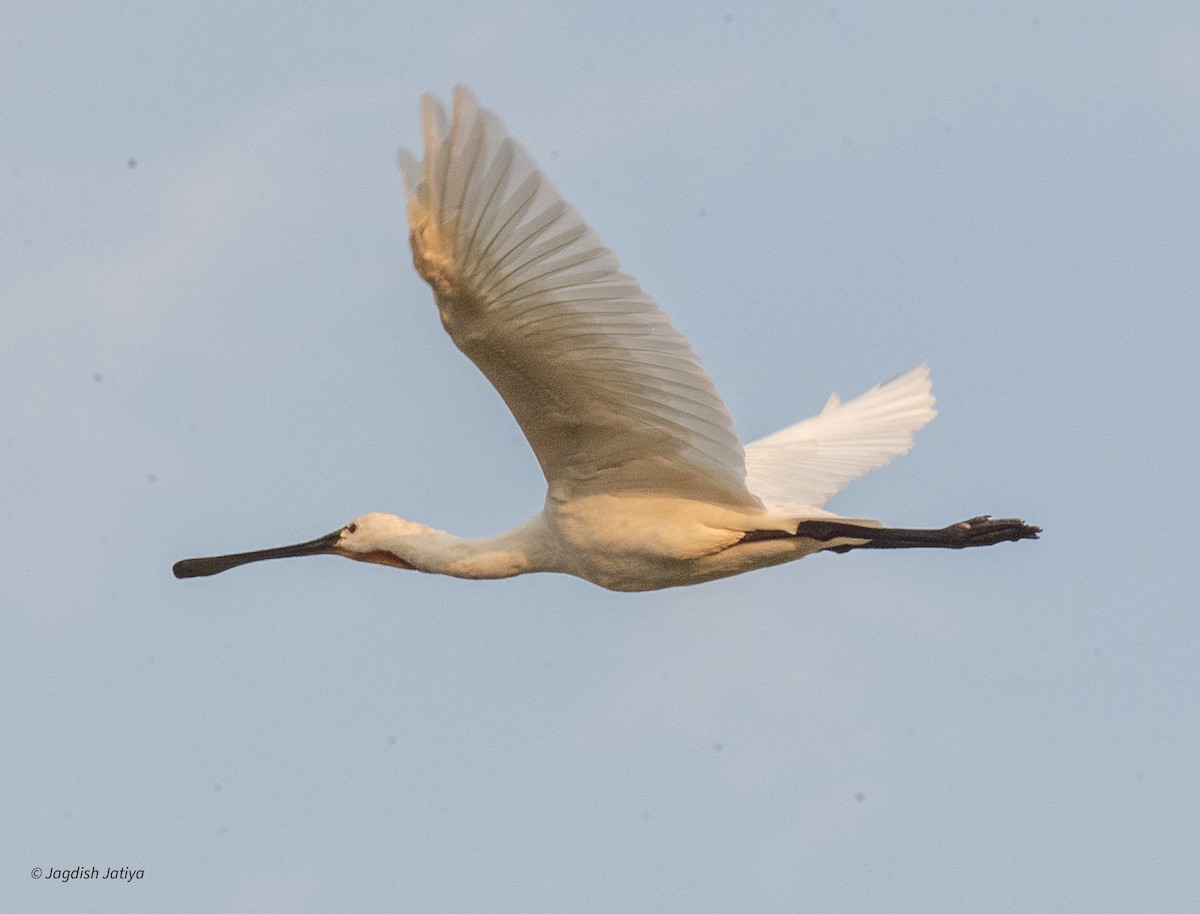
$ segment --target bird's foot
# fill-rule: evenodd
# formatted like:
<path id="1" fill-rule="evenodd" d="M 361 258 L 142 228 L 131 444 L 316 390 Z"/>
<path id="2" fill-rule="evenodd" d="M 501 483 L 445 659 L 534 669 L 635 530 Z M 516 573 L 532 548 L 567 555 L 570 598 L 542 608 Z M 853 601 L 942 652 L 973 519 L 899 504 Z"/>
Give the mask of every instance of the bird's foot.
<path id="1" fill-rule="evenodd" d="M 995 519 L 986 514 L 943 528 L 950 538 L 946 545 L 950 548 L 964 548 L 989 545 L 1009 541 L 1017 541 L 1023 539 L 1037 539 L 1042 529 L 1015 518 Z"/>

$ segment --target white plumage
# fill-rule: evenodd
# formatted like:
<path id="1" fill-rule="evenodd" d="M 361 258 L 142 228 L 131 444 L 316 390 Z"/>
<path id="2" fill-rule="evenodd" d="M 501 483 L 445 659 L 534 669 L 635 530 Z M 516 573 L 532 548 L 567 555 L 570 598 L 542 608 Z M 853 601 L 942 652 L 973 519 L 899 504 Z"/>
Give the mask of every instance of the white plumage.
<path id="1" fill-rule="evenodd" d="M 844 404 L 832 395 L 821 413 L 741 448 L 727 410 L 689 345 L 647 295 L 497 120 L 462 86 L 456 88 L 451 121 L 430 94 L 423 98 L 424 159 L 401 152 L 414 264 L 432 288 L 442 322 L 452 339 L 498 390 L 524 432 L 547 480 L 544 510 L 505 535 L 467 541 L 388 514 L 369 514 L 325 537 L 295 546 L 176 563 L 177 577 L 213 574 L 246 562 L 292 555 L 333 553 L 365 561 L 465 577 L 505 577 L 533 570 L 571 573 L 616 590 L 640 590 L 694 583 L 798 558 L 815 551 L 926 546 L 957 548 L 1036 536 L 1038 530 L 1019 521 L 981 518 L 933 531 L 885 528 L 873 521 L 843 521 L 821 507 L 842 486 L 910 449 L 913 434 L 936 415 L 927 369 L 921 366 Z"/>
<path id="2" fill-rule="evenodd" d="M 821 508 L 828 499 L 850 482 L 912 449 L 913 434 L 937 415 L 927 367 L 922 365 L 885 383 L 879 384 L 849 402 L 841 402 L 836 394 L 832 394 L 819 414 L 746 445 L 747 487 L 770 508 L 803 514 Z"/>
<path id="3" fill-rule="evenodd" d="M 724 404 L 688 344 L 633 278 L 621 272 L 616 258 L 490 113 L 479 108 L 469 90 L 457 87 L 451 124 L 431 95 L 423 99 L 425 158 L 419 167 L 407 153 L 400 160 L 410 195 L 408 209 L 414 265 L 432 287 L 445 330 L 499 391 L 531 444 L 553 493 L 565 497 L 605 491 L 631 490 L 704 497 L 730 504 L 751 505 L 741 447 Z"/>

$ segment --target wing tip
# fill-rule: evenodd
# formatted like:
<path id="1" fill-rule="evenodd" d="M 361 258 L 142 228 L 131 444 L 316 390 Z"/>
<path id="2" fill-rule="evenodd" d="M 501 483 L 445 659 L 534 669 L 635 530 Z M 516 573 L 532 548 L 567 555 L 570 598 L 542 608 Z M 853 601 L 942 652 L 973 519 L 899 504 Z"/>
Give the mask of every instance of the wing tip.
<path id="1" fill-rule="evenodd" d="M 751 490 L 770 507 L 804 505 L 819 507 L 853 480 L 911 451 L 915 434 L 937 416 L 928 365 L 923 363 L 874 386 L 853 399 L 844 402 L 832 394 L 819 414 L 746 445 L 748 476 Z"/>

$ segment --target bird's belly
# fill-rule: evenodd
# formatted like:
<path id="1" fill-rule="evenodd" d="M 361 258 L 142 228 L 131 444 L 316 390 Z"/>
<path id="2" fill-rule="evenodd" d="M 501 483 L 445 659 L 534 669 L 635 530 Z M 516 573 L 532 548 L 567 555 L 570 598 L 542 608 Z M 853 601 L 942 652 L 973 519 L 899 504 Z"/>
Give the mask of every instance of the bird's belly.
<path id="1" fill-rule="evenodd" d="M 609 590 L 629 592 L 646 591 L 696 583 L 699 579 L 694 573 L 695 562 L 634 551 L 610 551 L 602 554 L 594 552 L 581 556 L 571 569 L 571 573 Z"/>
<path id="2" fill-rule="evenodd" d="M 564 570 L 611 590 L 638 591 L 685 585 L 723 575 L 713 575 L 710 559 L 741 541 L 747 528 L 744 517 L 738 512 L 702 503 L 634 496 L 594 496 L 585 499 L 550 505 L 547 513 L 561 545 Z"/>

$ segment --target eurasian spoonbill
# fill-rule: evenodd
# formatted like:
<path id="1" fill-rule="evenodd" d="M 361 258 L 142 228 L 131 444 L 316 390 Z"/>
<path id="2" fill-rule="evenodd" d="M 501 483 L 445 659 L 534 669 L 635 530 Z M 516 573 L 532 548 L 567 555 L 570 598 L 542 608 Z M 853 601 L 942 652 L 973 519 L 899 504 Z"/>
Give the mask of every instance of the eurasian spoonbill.
<path id="1" fill-rule="evenodd" d="M 179 578 L 211 575 L 248 562 L 292 556 L 330 554 L 401 568 L 482 580 L 540 571 L 572 574 L 612 590 L 636 591 L 695 584 L 797 559 L 815 552 L 926 547 L 957 549 L 1037 537 L 1040 529 L 1016 519 L 979 517 L 938 529 L 892 529 L 872 520 L 842 518 L 823 509 L 826 500 L 852 480 L 910 450 L 913 434 L 936 416 L 927 368 L 920 366 L 845 403 L 833 394 L 818 415 L 742 447 L 723 402 L 686 341 L 572 207 L 492 113 L 480 108 L 468 89 L 456 87 L 451 120 L 431 94 L 423 97 L 424 161 L 400 152 L 415 268 L 432 288 L 444 329 L 501 394 L 523 431 L 544 473 L 548 491 L 542 510 L 505 534 L 466 540 L 387 513 L 370 513 L 323 537 L 287 547 L 177 562 L 173 572 Z"/>

